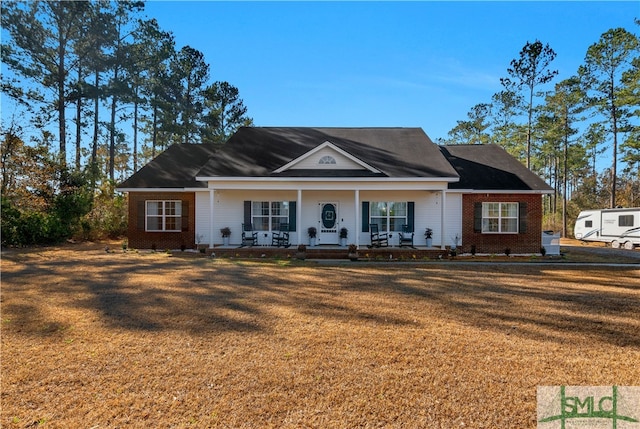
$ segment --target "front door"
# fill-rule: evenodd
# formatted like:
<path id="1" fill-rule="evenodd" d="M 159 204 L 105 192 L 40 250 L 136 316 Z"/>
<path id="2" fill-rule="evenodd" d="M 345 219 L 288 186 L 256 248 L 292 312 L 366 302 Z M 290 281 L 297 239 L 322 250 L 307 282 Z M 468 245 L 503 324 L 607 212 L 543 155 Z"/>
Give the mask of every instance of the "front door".
<path id="1" fill-rule="evenodd" d="M 338 203 L 323 202 L 319 204 L 320 212 L 320 219 L 318 231 L 318 244 L 339 244 L 338 223 Z"/>

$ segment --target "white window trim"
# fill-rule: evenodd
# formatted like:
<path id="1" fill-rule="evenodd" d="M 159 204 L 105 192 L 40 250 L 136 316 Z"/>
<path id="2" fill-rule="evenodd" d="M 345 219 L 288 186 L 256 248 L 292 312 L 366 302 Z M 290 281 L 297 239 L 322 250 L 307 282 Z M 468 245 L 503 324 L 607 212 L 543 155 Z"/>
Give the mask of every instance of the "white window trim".
<path id="1" fill-rule="evenodd" d="M 145 200 L 145 232 L 182 232 L 181 218 L 182 219 L 182 200 Z M 163 203 L 162 215 L 150 215 L 148 212 L 148 203 Z M 150 216 L 161 219 L 161 229 L 149 229 L 148 222 Z M 169 202 L 176 203 L 176 215 L 166 215 L 166 211 L 165 204 Z M 166 218 L 176 218 L 176 225 L 177 229 L 173 229 L 169 230 L 165 228 L 166 226 Z"/>
<path id="2" fill-rule="evenodd" d="M 508 201 L 504 202 L 494 201 L 489 201 L 485 202 L 482 202 L 482 210 L 481 223 L 482 227 L 481 232 L 483 234 L 519 234 L 519 226 L 520 220 L 519 215 L 520 211 L 520 207 L 518 202 Z M 497 218 L 498 222 L 498 231 L 485 231 L 485 219 L 497 219 L 494 217 L 485 217 L 484 212 L 485 204 L 499 204 L 498 213 L 499 213 Z M 502 204 L 516 204 L 516 217 L 502 217 Z M 502 219 L 516 219 L 516 231 L 502 231 Z"/>
<path id="3" fill-rule="evenodd" d="M 251 202 L 251 221 L 256 231 L 269 232 L 274 231 L 273 226 L 273 218 L 279 218 L 286 219 L 286 221 L 280 223 L 288 223 L 290 216 L 290 207 L 288 201 L 274 200 L 262 201 L 264 200 L 256 200 Z M 254 203 L 268 203 L 269 209 L 269 215 L 255 214 L 254 212 Z M 278 203 L 282 204 L 287 203 L 287 211 L 286 215 L 281 214 L 277 215 L 272 213 L 273 208 L 272 203 Z M 267 230 L 257 229 L 257 225 L 254 220 L 256 217 L 261 218 L 267 217 L 269 226 Z"/>
<path id="4" fill-rule="evenodd" d="M 401 230 L 397 230 L 391 231 L 390 228 L 392 223 L 391 220 L 404 218 L 404 222 L 401 224 L 408 224 L 408 216 L 409 218 L 408 209 L 408 205 L 409 205 L 407 201 L 371 201 L 369 209 L 369 224 L 373 223 L 372 220 L 374 217 L 372 214 L 374 204 L 379 203 L 383 203 L 387 204 L 387 209 L 389 206 L 389 204 L 394 203 L 394 204 L 403 203 L 405 204 L 405 216 L 390 216 L 388 212 L 387 212 L 386 216 L 375 216 L 376 219 L 384 219 L 386 222 L 385 228 L 379 232 L 391 232 L 389 233 L 398 232 L 402 232 Z"/>

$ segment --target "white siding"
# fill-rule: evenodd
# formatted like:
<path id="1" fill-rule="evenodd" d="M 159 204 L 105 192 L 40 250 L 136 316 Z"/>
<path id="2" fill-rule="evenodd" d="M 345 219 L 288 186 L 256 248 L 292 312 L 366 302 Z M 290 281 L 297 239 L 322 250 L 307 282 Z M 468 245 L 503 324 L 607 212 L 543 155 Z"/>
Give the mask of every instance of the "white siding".
<path id="1" fill-rule="evenodd" d="M 447 231 L 446 229 L 444 240 L 444 245 L 449 246 L 453 244 L 456 234 L 461 238 L 462 234 L 462 193 L 446 193 L 446 213 L 445 218 Z M 462 240 L 460 240 L 457 245 L 463 245 Z"/>
<path id="2" fill-rule="evenodd" d="M 219 230 L 224 227 L 229 227 L 231 230 L 230 243 L 233 245 L 240 245 L 242 234 L 242 225 L 244 221 L 244 201 L 295 201 L 297 196 L 296 191 L 244 191 L 222 190 L 215 192 L 214 221 L 214 244 L 222 244 L 222 237 Z M 269 232 L 266 232 L 266 238 L 262 232 L 259 237 L 259 243 L 271 244 L 271 237 Z M 292 234 L 292 240 L 296 234 Z"/>
<path id="3" fill-rule="evenodd" d="M 209 214 L 210 210 L 209 205 L 209 194 L 208 190 L 203 192 L 195 192 L 195 225 L 196 243 L 198 242 L 198 238 L 201 237 L 200 243 L 209 245 L 210 237 L 209 233 L 210 229 L 209 224 Z"/>
<path id="4" fill-rule="evenodd" d="M 427 227 L 431 228 L 434 232 L 433 239 L 434 246 L 438 244 L 442 235 L 440 229 L 440 192 L 434 191 L 381 191 L 375 192 L 368 191 L 360 193 L 360 201 L 394 201 L 399 202 L 406 201 L 415 203 L 414 232 L 414 244 L 418 246 L 423 246 L 426 244 L 424 233 Z M 370 241 L 370 232 L 360 232 L 360 242 L 367 245 Z M 390 243 L 396 243 L 393 237 Z"/>
<path id="5" fill-rule="evenodd" d="M 434 190 L 410 191 L 379 190 L 374 191 L 361 190 L 360 193 L 358 213 L 363 201 L 411 201 L 415 203 L 415 232 L 414 243 L 419 246 L 425 246 L 424 230 L 428 227 L 433 230 L 433 246 L 450 245 L 456 233 L 461 234 L 462 228 L 462 195 L 458 193 L 446 193 L 446 232 L 441 232 L 441 214 L 442 192 Z M 302 195 L 301 216 L 298 220 L 299 230 L 291 233 L 292 246 L 301 243 L 308 244 L 307 227 L 312 226 L 318 227 L 319 217 L 319 202 L 335 202 L 339 204 L 338 228 L 345 227 L 349 230 L 347 243 L 355 243 L 357 233 L 360 245 L 369 244 L 370 233 L 361 231 L 361 212 L 356 220 L 355 193 L 351 190 L 303 190 Z M 222 244 L 221 228 L 229 227 L 232 233 L 230 241 L 232 245 L 240 245 L 241 237 L 241 227 L 244 220 L 244 201 L 297 201 L 297 190 L 232 190 L 224 189 L 215 191 L 214 212 L 213 245 Z M 209 240 L 210 223 L 209 216 L 209 192 L 196 192 L 196 233 L 205 236 L 203 243 Z M 260 242 L 270 244 L 270 232 L 266 232 L 267 236 L 261 233 Z"/>

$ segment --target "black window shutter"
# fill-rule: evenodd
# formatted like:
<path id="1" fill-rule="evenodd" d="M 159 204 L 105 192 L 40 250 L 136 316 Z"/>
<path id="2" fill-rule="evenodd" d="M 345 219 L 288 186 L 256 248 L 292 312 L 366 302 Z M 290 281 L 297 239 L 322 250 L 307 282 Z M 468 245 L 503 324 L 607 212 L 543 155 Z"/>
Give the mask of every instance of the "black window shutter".
<path id="1" fill-rule="evenodd" d="M 415 208 L 415 202 L 408 202 L 407 209 L 407 222 L 409 230 L 409 231 L 414 232 Z"/>
<path id="2" fill-rule="evenodd" d="M 140 232 L 145 230 L 145 223 L 146 211 L 145 209 L 146 201 L 142 200 L 137 202 L 137 228 Z"/>
<path id="3" fill-rule="evenodd" d="M 362 232 L 369 232 L 369 207 L 370 203 L 367 201 L 363 201 L 362 204 Z"/>
<path id="4" fill-rule="evenodd" d="M 290 201 L 289 204 L 289 231 L 296 231 L 297 217 L 296 209 L 297 203 L 296 201 Z"/>
<path id="5" fill-rule="evenodd" d="M 251 201 L 244 201 L 244 213 L 243 222 L 246 227 L 247 227 L 252 223 L 251 216 Z"/>
<path id="6" fill-rule="evenodd" d="M 519 233 L 526 233 L 527 231 L 527 216 L 528 218 L 527 203 L 525 202 L 520 202 L 519 205 Z"/>
<path id="7" fill-rule="evenodd" d="M 475 203 L 474 204 L 474 232 L 478 233 L 482 232 L 482 204 L 481 202 L 477 202 Z"/>
<path id="8" fill-rule="evenodd" d="M 189 231 L 189 201 L 183 200 L 181 206 L 182 204 L 182 208 L 181 223 L 182 223 L 181 228 L 182 231 Z"/>

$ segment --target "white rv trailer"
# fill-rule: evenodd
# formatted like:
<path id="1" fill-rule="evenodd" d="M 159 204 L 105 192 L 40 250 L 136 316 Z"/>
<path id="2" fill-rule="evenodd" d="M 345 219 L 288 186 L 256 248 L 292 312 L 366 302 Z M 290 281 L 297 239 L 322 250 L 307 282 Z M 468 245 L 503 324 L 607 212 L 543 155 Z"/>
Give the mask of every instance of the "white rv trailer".
<path id="1" fill-rule="evenodd" d="M 615 209 L 587 210 L 580 212 L 574 227 L 574 234 L 575 238 L 585 241 L 598 241 L 608 243 L 614 248 L 618 248 L 623 247 L 627 249 L 632 249 L 636 246 L 640 245 L 640 208 L 617 208 Z"/>

